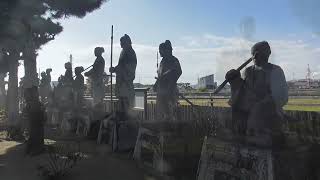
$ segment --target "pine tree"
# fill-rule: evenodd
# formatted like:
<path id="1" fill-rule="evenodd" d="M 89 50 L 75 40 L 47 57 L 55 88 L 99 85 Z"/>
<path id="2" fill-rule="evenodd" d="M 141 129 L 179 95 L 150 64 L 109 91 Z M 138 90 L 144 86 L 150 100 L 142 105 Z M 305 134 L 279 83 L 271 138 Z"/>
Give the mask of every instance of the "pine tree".
<path id="1" fill-rule="evenodd" d="M 8 100 L 9 104 L 8 109 L 8 115 L 9 125 L 14 127 L 18 125 L 18 79 L 17 75 L 18 65 L 18 60 L 23 59 L 25 68 L 24 86 L 26 98 L 27 113 L 30 121 L 32 120 L 40 121 L 31 123 L 31 131 L 29 140 L 35 142 L 30 142 L 30 151 L 35 153 L 41 150 L 43 145 L 43 133 L 41 134 L 43 127 L 38 125 L 43 123 L 43 117 L 41 117 L 41 106 L 39 105 L 37 72 L 36 61 L 38 50 L 44 45 L 50 41 L 54 40 L 55 36 L 62 32 L 63 28 L 59 22 L 60 19 L 74 16 L 75 17 L 82 18 L 87 14 L 99 8 L 99 7 L 108 0 L 2 0 L 0 3 L 0 46 L 3 57 L 0 62 L 1 67 L 0 71 L 4 73 L 9 72 Z"/>

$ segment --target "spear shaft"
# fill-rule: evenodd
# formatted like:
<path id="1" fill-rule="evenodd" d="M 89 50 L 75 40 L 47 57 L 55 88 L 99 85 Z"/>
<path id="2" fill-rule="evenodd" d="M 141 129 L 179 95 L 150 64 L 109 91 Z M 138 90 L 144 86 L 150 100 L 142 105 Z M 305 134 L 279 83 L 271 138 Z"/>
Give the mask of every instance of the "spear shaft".
<path id="1" fill-rule="evenodd" d="M 112 24 L 111 33 L 111 50 L 110 65 L 111 63 L 110 67 L 113 67 L 113 26 Z M 112 96 L 113 92 L 113 82 L 112 73 L 111 71 L 111 75 L 110 79 L 111 77 L 110 83 L 111 81 L 111 85 L 110 88 L 111 86 L 110 95 L 111 93 L 110 98 L 111 104 L 110 109 L 111 107 L 111 112 L 113 112 L 113 94 Z"/>

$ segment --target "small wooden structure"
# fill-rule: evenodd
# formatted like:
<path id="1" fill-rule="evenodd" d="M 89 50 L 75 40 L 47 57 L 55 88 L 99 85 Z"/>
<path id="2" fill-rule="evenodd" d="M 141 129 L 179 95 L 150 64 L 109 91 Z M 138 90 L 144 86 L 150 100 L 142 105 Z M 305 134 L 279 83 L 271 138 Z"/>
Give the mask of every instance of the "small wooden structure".
<path id="1" fill-rule="evenodd" d="M 192 170 L 196 175 L 197 163 L 200 156 L 202 141 L 200 137 L 193 136 L 191 123 L 181 122 L 169 122 L 166 121 L 162 122 L 149 122 L 143 123 L 139 129 L 136 145 L 135 146 L 133 158 L 143 167 L 147 169 L 152 173 L 165 177 L 171 177 L 183 175 L 192 175 Z"/>

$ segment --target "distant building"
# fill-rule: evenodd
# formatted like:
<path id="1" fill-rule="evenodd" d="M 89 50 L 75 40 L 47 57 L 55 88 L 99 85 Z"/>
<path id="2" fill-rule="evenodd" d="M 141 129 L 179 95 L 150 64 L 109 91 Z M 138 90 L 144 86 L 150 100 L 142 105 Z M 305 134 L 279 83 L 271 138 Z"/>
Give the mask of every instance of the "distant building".
<path id="1" fill-rule="evenodd" d="M 177 85 L 179 92 L 183 93 L 192 91 L 195 89 L 189 84 L 191 83 L 178 83 Z"/>
<path id="2" fill-rule="evenodd" d="M 290 89 L 307 89 L 316 88 L 320 88 L 320 80 L 310 79 L 301 79 L 297 80 L 293 80 L 288 82 L 287 83 Z"/>
<path id="3" fill-rule="evenodd" d="M 144 85 L 140 83 L 134 83 L 134 88 L 144 88 Z"/>
<path id="4" fill-rule="evenodd" d="M 214 81 L 214 74 L 209 75 L 204 77 L 201 77 L 198 81 L 198 89 L 204 88 L 209 89 L 215 89 L 216 87 L 216 83 Z"/>

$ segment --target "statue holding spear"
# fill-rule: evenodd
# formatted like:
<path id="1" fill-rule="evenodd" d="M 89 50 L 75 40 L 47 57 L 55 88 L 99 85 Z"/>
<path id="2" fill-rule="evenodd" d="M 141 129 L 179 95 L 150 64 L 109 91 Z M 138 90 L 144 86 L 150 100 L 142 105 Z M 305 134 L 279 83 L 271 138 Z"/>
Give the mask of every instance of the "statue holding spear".
<path id="1" fill-rule="evenodd" d="M 136 54 L 132 47 L 132 45 L 131 38 L 126 34 L 120 38 L 120 43 L 122 50 L 119 59 L 118 65 L 115 67 L 110 66 L 110 73 L 116 73 L 116 86 L 115 91 L 116 89 L 116 95 L 119 100 L 120 107 L 119 111 L 127 115 L 128 115 L 128 111 L 134 106 L 134 87 L 133 82 L 135 78 L 135 74 L 137 63 L 137 59 Z"/>

